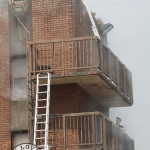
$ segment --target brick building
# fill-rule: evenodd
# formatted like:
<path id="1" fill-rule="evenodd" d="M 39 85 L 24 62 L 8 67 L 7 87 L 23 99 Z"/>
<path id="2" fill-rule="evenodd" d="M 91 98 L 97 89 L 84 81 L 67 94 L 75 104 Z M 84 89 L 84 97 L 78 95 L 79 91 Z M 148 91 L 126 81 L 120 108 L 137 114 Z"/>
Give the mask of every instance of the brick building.
<path id="1" fill-rule="evenodd" d="M 95 148 L 106 149 L 106 147 L 112 150 L 128 149 L 133 150 L 134 148 L 133 140 L 119 130 L 109 119 L 109 108 L 114 107 L 119 107 L 132 106 L 133 102 L 132 87 L 132 74 L 107 46 L 104 46 L 101 40 L 95 36 L 91 27 L 92 25 L 88 12 L 82 0 L 24 0 L 26 1 L 15 0 L 11 2 L 5 0 L 1 0 L 0 5 L 0 31 L 1 35 L 0 40 L 0 65 L 1 69 L 0 78 L 1 82 L 0 99 L 0 150 L 8 150 L 14 147 L 18 144 L 28 142 L 32 142 L 32 132 L 29 128 L 33 125 L 34 109 L 34 103 L 36 87 L 36 77 L 37 73 L 41 73 L 53 71 L 52 76 L 50 103 L 50 115 L 55 116 L 50 118 L 49 137 L 50 139 L 49 144 L 54 146 L 57 149 L 68 149 L 77 148 L 75 149 Z M 32 82 L 32 113 L 29 114 L 28 81 Z M 62 116 L 66 118 L 66 133 L 65 137 L 63 133 L 64 129 L 62 123 Z M 21 13 L 17 11 L 20 7 L 23 11 Z M 64 137 L 66 142 L 67 143 L 63 143 Z M 44 86 L 42 90 L 47 89 Z M 94 118 L 95 122 L 91 123 Z M 72 118 L 69 114 L 72 114 Z"/>

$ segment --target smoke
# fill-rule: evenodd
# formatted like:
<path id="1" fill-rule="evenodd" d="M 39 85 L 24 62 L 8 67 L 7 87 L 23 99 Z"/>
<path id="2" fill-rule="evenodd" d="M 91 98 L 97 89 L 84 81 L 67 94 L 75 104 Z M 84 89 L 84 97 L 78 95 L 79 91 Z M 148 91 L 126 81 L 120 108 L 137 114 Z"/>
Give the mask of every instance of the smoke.
<path id="1" fill-rule="evenodd" d="M 12 62 L 11 65 L 11 92 L 12 90 L 11 95 L 12 95 L 11 98 L 13 100 L 27 99 L 27 87 L 26 89 L 27 85 L 26 72 L 26 58 L 22 56 L 23 57 L 16 56 L 18 57 L 13 57 L 11 61 Z"/>

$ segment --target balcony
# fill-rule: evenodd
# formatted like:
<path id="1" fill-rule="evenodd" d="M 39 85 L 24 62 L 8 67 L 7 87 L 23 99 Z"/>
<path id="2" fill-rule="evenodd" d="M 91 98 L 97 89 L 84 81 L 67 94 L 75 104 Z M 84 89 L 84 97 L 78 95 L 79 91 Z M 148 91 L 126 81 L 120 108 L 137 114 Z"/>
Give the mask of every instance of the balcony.
<path id="1" fill-rule="evenodd" d="M 62 84 L 77 83 L 94 98 L 98 101 L 104 106 L 108 108 L 113 107 L 130 106 L 133 104 L 132 81 L 132 74 L 127 68 L 110 49 L 102 44 L 101 40 L 96 37 L 92 36 L 93 37 L 84 37 L 65 39 L 46 41 L 30 42 L 28 46 L 27 54 L 28 58 L 28 78 L 33 80 L 36 79 L 36 74 L 39 73 L 52 72 L 52 84 Z M 45 82 L 43 79 L 43 83 Z"/>
<path id="2" fill-rule="evenodd" d="M 85 113 L 78 113 L 72 114 L 56 115 L 50 116 L 49 125 L 49 145 L 56 149 L 64 149 L 64 150 L 68 149 L 85 150 L 83 149 L 90 150 L 134 150 L 134 142 L 127 134 L 123 132 L 113 123 L 101 113 L 99 112 L 87 112 Z M 41 140 L 37 140 L 38 144 L 39 145 L 43 145 L 43 141 Z M 44 126 L 40 125 L 38 129 L 42 130 Z M 42 138 L 44 136 L 43 135 L 42 131 L 39 133 Z M 37 120 L 43 122 L 44 122 L 44 118 Z"/>

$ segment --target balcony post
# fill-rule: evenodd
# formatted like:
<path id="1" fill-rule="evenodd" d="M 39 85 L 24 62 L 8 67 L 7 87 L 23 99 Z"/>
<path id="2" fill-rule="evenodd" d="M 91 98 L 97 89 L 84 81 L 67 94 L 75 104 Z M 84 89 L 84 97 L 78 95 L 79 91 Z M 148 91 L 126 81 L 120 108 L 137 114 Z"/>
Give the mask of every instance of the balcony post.
<path id="1" fill-rule="evenodd" d="M 131 75 L 130 78 L 131 90 L 131 95 L 132 105 L 134 103 L 133 98 L 133 92 L 132 79 L 132 73 L 130 71 Z"/>
<path id="2" fill-rule="evenodd" d="M 63 136 L 64 142 L 63 140 L 64 144 L 64 150 L 66 150 L 66 126 L 65 119 L 65 115 L 63 115 Z"/>
<path id="3" fill-rule="evenodd" d="M 102 150 L 106 150 L 106 134 L 105 121 L 105 117 L 106 116 L 102 115 L 102 119 L 103 121 L 102 125 L 103 135 L 103 143 L 104 149 Z"/>
<path id="4" fill-rule="evenodd" d="M 108 52 L 108 61 L 109 73 L 109 83 L 112 83 L 112 76 L 111 63 L 111 55 L 110 57 L 111 53 L 110 55 L 110 50 L 111 49 L 107 48 Z"/>
<path id="5" fill-rule="evenodd" d="M 121 136 L 121 132 L 122 132 L 120 128 L 119 129 L 119 150 L 122 150 L 122 143 Z"/>
<path id="6" fill-rule="evenodd" d="M 94 150 L 96 150 L 96 144 L 95 131 L 95 114 L 93 114 L 92 119 L 92 129 L 93 133 L 92 131 L 93 135 L 91 136 L 93 136 L 93 140 Z"/>
<path id="7" fill-rule="evenodd" d="M 111 150 L 114 150 L 114 137 L 113 126 L 113 122 L 111 122 L 111 143 L 112 145 Z"/>
<path id="8" fill-rule="evenodd" d="M 65 76 L 65 61 L 64 56 L 65 58 L 64 54 L 65 56 L 64 51 L 64 41 L 62 39 L 62 76 Z"/>
<path id="9" fill-rule="evenodd" d="M 93 39 L 91 37 L 90 44 L 90 55 L 91 69 L 91 74 L 94 74 L 94 68 L 93 63 L 94 59 L 93 54 Z"/>
<path id="10" fill-rule="evenodd" d="M 119 80 L 119 70 L 118 61 L 118 57 L 116 57 L 116 69 L 117 81 L 116 86 L 117 84 L 117 90 L 119 90 L 120 83 Z"/>
<path id="11" fill-rule="evenodd" d="M 100 63 L 101 75 L 103 75 L 103 49 L 102 40 L 100 40 Z"/>
<path id="12" fill-rule="evenodd" d="M 127 86 L 126 81 L 126 69 L 124 68 L 126 68 L 124 64 L 123 66 L 123 74 L 124 86 L 124 95 L 125 99 L 127 95 L 127 91 L 126 84 Z"/>

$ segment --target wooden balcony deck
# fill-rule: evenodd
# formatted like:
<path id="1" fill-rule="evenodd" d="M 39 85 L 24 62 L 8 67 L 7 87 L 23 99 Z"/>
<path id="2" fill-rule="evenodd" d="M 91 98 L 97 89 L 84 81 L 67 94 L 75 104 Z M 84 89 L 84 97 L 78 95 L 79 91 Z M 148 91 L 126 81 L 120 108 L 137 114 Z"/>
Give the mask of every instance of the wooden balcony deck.
<path id="1" fill-rule="evenodd" d="M 68 150 L 66 149 L 87 150 L 134 150 L 134 140 L 129 137 L 126 133 L 122 131 L 111 121 L 102 114 L 103 113 L 97 112 L 86 112 L 84 113 L 79 113 L 58 115 L 50 116 L 49 127 L 49 145 L 53 147 L 57 150 L 57 149 L 62 150 L 60 149 Z M 43 140 L 38 140 L 39 144 L 42 145 Z M 40 119 L 39 120 L 40 122 L 44 121 L 44 118 Z M 39 125 L 39 129 L 43 129 L 43 127 Z M 40 135 L 43 136 L 43 134 L 41 131 Z"/>
<path id="2" fill-rule="evenodd" d="M 27 54 L 28 62 L 28 76 L 29 80 L 32 79 L 36 79 L 36 74 L 39 73 L 53 72 L 52 75 L 52 84 L 60 84 L 77 83 L 88 92 L 91 96 L 97 100 L 106 107 L 112 107 L 129 106 L 133 104 L 132 79 L 132 74 L 127 68 L 110 49 L 102 44 L 101 40 L 96 37 L 92 36 L 93 37 L 83 37 L 67 39 L 58 39 L 58 40 L 31 42 L 28 47 Z"/>

